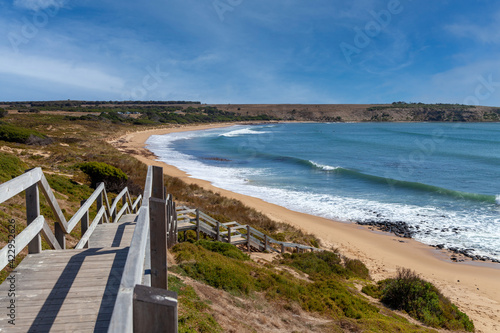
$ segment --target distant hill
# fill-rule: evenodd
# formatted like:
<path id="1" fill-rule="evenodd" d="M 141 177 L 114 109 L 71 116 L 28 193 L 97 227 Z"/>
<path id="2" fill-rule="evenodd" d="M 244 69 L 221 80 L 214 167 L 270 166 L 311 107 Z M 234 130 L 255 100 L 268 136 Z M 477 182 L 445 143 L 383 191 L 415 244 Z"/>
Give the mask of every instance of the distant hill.
<path id="1" fill-rule="evenodd" d="M 470 106 L 454 104 L 394 103 L 392 104 L 248 104 L 212 105 L 223 111 L 227 111 L 242 115 L 254 116 L 265 114 L 285 120 L 334 122 L 338 121 L 351 122 L 384 121 L 402 122 L 411 121 L 468 121 L 472 122 L 495 121 L 500 121 L 500 107 Z"/>
<path id="2" fill-rule="evenodd" d="M 26 112 L 44 113 L 63 112 L 67 115 L 76 116 L 93 115 L 94 118 L 101 113 L 101 118 L 111 119 L 115 121 L 133 121 L 132 117 L 137 124 L 210 122 L 231 121 L 285 120 L 290 121 L 345 122 L 412 122 L 431 121 L 454 122 L 495 122 L 500 121 L 500 107 L 493 107 L 452 104 L 432 104 L 395 102 L 391 104 L 204 104 L 200 102 L 180 101 L 143 101 L 139 102 L 125 101 L 118 102 L 108 101 L 103 102 L 89 101 L 45 101 L 43 102 L 0 102 L 0 111 L 7 110 L 11 113 Z"/>

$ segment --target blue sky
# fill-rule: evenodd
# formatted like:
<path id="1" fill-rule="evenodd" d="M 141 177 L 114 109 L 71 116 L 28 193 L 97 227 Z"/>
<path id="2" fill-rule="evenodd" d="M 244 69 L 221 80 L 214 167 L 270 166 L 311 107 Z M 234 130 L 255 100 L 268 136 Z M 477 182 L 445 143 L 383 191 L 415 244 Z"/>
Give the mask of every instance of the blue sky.
<path id="1" fill-rule="evenodd" d="M 485 0 L 442 0 L 365 0 L 351 1 L 329 0 L 149 0 L 143 1 L 117 0 L 1 0 L 0 6 L 0 101 L 73 99 L 100 100 L 194 100 L 209 103 L 387 103 L 397 101 L 458 103 L 500 106 L 500 2 Z"/>

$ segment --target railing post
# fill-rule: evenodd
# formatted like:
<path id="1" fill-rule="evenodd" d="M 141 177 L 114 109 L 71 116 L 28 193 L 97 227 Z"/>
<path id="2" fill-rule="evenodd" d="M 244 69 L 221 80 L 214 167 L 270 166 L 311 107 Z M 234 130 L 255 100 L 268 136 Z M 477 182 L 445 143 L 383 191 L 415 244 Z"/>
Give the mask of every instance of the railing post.
<path id="1" fill-rule="evenodd" d="M 87 210 L 81 219 L 81 235 L 83 236 L 88 229 L 89 225 L 89 211 Z M 87 241 L 83 248 L 88 248 L 89 246 L 88 241 Z M 81 206 L 83 206 L 85 204 L 86 200 L 82 200 L 81 202 Z"/>
<path id="2" fill-rule="evenodd" d="M 196 212 L 196 240 L 198 241 L 200 237 L 200 223 L 199 214 L 199 210 L 197 207 Z"/>
<path id="3" fill-rule="evenodd" d="M 26 189 L 26 203 L 27 223 L 28 225 L 34 221 L 40 214 L 40 208 L 39 193 L 38 184 L 34 184 Z M 41 244 L 41 237 L 39 232 L 28 245 L 28 254 L 40 253 L 42 251 Z"/>
<path id="4" fill-rule="evenodd" d="M 228 234 L 228 243 L 231 244 L 231 227 L 228 226 L 227 230 Z"/>
<path id="5" fill-rule="evenodd" d="M 281 252 L 282 254 L 285 253 L 285 247 L 283 243 L 281 245 Z"/>
<path id="6" fill-rule="evenodd" d="M 268 247 L 268 238 L 266 233 L 264 236 L 264 244 L 265 248 L 264 246 L 264 251 L 267 251 Z"/>
<path id="7" fill-rule="evenodd" d="M 103 191 L 101 191 L 97 198 L 96 203 L 97 213 L 102 208 L 103 204 Z M 102 224 L 103 222 L 103 217 L 101 217 L 98 223 L 98 224 Z M 98 186 L 100 185 L 99 183 Z"/>
<path id="8" fill-rule="evenodd" d="M 250 234 L 251 230 L 249 225 L 247 225 L 247 247 L 248 253 L 252 252 L 250 250 Z"/>
<path id="9" fill-rule="evenodd" d="M 134 286 L 133 301 L 133 333 L 140 333 L 161 332 L 174 333 L 178 333 L 178 310 L 177 293 L 171 291 L 140 285 Z"/>
<path id="10" fill-rule="evenodd" d="M 218 241 L 219 243 L 220 239 L 220 223 L 218 220 L 216 223 L 216 241 Z"/>
<path id="11" fill-rule="evenodd" d="M 59 223 L 55 223 L 54 226 L 54 233 L 55 237 L 59 244 L 61 248 L 62 249 L 66 249 L 66 245 L 65 247 L 66 241 L 66 234 L 63 228 Z"/>
<path id="12" fill-rule="evenodd" d="M 177 244 L 178 238 L 178 234 L 177 215 L 176 206 L 175 202 L 172 201 L 173 220 L 173 225 L 174 223 L 173 229 L 174 227 L 173 240 L 173 245 Z"/>
<path id="13" fill-rule="evenodd" d="M 151 280 L 151 286 L 157 288 L 167 289 L 168 285 L 167 276 L 167 231 L 166 208 L 167 208 L 165 200 L 156 198 L 150 198 L 149 206 L 150 222 L 150 234 Z"/>
<path id="14" fill-rule="evenodd" d="M 152 185 L 152 192 L 151 197 L 155 198 L 164 199 L 165 199 L 164 192 L 164 190 L 163 167 L 153 166 L 152 169 L 153 178 Z"/>

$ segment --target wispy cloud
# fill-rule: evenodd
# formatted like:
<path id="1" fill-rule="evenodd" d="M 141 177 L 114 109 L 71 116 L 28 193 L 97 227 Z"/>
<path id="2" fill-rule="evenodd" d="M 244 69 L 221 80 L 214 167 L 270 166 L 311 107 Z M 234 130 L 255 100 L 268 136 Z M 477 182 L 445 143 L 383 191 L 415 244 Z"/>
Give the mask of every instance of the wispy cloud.
<path id="1" fill-rule="evenodd" d="M 115 93 L 121 90 L 124 84 L 124 79 L 108 74 L 97 66 L 83 63 L 73 63 L 65 59 L 61 60 L 57 59 L 32 56 L 28 56 L 17 54 L 12 54 L 10 51 L 0 50 L 0 73 L 14 75 L 24 77 L 29 80 L 30 78 L 40 80 L 46 84 L 55 83 L 91 90 L 100 90 Z"/>
<path id="2" fill-rule="evenodd" d="M 485 21 L 480 24 L 465 22 L 456 23 L 445 26 L 445 29 L 458 37 L 472 39 L 483 43 L 487 43 L 500 44 L 500 31 L 498 28 L 500 24 L 500 12 L 496 12 L 493 16 L 489 24 L 485 24 Z M 489 18 L 485 18 L 486 21 Z"/>
<path id="3" fill-rule="evenodd" d="M 65 1 L 66 0 L 14 0 L 14 5 L 19 7 L 28 9 L 36 11 L 42 10 L 51 7 L 60 7 L 64 5 Z"/>

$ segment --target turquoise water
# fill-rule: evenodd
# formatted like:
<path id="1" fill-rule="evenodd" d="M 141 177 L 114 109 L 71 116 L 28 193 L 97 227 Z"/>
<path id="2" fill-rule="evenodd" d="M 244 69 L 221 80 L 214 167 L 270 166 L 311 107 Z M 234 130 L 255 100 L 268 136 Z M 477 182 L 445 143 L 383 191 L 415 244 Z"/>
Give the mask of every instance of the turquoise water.
<path id="1" fill-rule="evenodd" d="M 148 141 L 148 148 L 167 163 L 175 166 L 196 178 L 208 180 L 218 187 L 253 196 L 297 211 L 343 221 L 404 221 L 415 228 L 414 238 L 429 245 L 443 244 L 448 248 L 472 249 L 474 254 L 500 259 L 500 123 L 466 123 L 454 124 L 432 123 L 288 123 L 268 125 L 236 126 L 220 129 L 178 133 L 151 137 Z"/>

